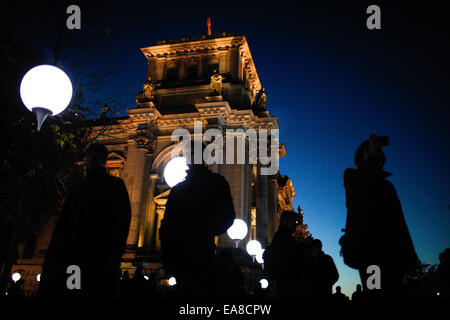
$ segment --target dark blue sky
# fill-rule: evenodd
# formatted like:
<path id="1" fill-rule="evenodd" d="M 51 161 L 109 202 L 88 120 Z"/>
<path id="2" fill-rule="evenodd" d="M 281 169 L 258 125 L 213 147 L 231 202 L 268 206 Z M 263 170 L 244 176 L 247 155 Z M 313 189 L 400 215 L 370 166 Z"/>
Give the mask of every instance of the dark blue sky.
<path id="1" fill-rule="evenodd" d="M 126 108 L 135 108 L 134 93 L 140 91 L 146 74 L 146 60 L 138 48 L 151 45 L 158 40 L 204 34 L 208 3 L 212 4 L 212 33 L 227 31 L 246 35 L 259 76 L 268 96 L 268 110 L 279 119 L 281 141 L 286 144 L 288 155 L 280 161 L 281 172 L 292 178 L 296 192 L 294 206 L 301 205 L 313 236 L 322 240 L 325 251 L 333 257 L 341 274 L 338 283 L 346 294 L 352 293 L 359 278 L 356 272 L 344 265 L 339 254 L 338 240 L 345 225 L 346 209 L 342 175 L 346 167 L 353 167 L 353 155 L 360 143 L 372 134 L 387 134 L 392 144 L 385 149 L 387 160 L 385 169 L 393 174 L 390 178 L 397 190 L 417 253 L 424 263 L 438 264 L 438 254 L 450 245 L 449 131 L 448 51 L 444 45 L 450 39 L 445 26 L 450 11 L 437 2 L 415 3 L 398 1 L 394 3 L 356 1 L 344 4 L 334 1 L 298 2 L 188 1 L 100 2 L 93 4 L 79 3 L 82 11 L 82 29 L 80 34 L 108 26 L 119 49 L 114 68 L 117 72 L 104 89 L 103 94 L 131 88 L 122 105 Z M 366 7 L 371 4 L 379 4 L 382 15 L 382 30 L 371 31 L 366 28 Z M 388 237 L 382 227 L 390 221 L 378 221 L 375 216 L 373 223 L 379 225 L 381 237 Z M 108 57 L 106 46 L 102 52 Z M 24 20 L 25 25 L 34 19 Z"/>

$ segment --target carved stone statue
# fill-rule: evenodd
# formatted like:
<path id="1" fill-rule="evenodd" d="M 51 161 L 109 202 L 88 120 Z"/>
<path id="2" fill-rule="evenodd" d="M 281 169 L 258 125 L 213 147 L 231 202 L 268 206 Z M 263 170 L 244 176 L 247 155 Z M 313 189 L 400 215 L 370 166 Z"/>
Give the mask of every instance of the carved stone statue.
<path id="1" fill-rule="evenodd" d="M 265 93 L 265 89 L 263 88 L 262 88 L 259 93 L 258 96 L 257 101 L 256 103 L 259 108 L 264 109 L 265 109 L 266 105 L 266 103 L 267 97 Z"/>
<path id="2" fill-rule="evenodd" d="M 224 78 L 224 77 L 215 70 L 214 69 L 214 73 L 211 77 L 210 86 L 213 90 L 215 95 L 221 95 L 222 91 L 222 82 Z"/>
<path id="3" fill-rule="evenodd" d="M 143 94 L 145 99 L 152 100 L 154 99 L 155 91 L 155 85 L 151 82 L 151 78 L 149 76 L 143 86 Z"/>

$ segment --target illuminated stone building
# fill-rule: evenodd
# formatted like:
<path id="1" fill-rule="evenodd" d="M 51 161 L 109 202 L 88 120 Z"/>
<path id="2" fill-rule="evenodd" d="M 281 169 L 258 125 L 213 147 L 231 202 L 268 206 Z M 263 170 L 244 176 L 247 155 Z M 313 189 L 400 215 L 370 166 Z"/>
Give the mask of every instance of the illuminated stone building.
<path id="1" fill-rule="evenodd" d="M 184 128 L 193 133 L 194 121 L 201 122 L 203 132 L 209 128 L 217 128 L 225 135 L 227 129 L 278 129 L 277 119 L 269 113 L 265 95 L 245 36 L 224 33 L 174 40 L 163 40 L 141 50 L 147 59 L 147 76 L 141 92 L 136 95 L 136 107 L 127 111 L 128 117 L 113 120 L 110 125 L 94 127 L 94 134 L 110 151 L 107 164 L 110 174 L 122 177 L 128 189 L 132 210 L 132 218 L 122 268 L 132 270 L 138 263 L 143 263 L 146 269 L 161 270 L 158 230 L 165 211 L 165 206 L 170 189 L 164 178 L 164 169 L 171 157 L 171 152 L 176 144 L 170 137 L 176 128 Z M 265 248 L 278 228 L 278 217 L 284 209 L 293 209 L 292 198 L 295 194 L 292 183 L 288 177 L 279 174 L 261 175 L 260 164 L 252 164 L 247 161 L 243 164 L 212 164 L 209 169 L 224 176 L 230 184 L 237 217 L 246 221 L 249 227 L 249 234 L 239 245 L 244 247 L 249 239 L 258 239 Z M 40 270 L 50 238 L 54 220 L 52 220 L 44 231 L 39 235 L 34 252 L 28 256 L 22 256 L 12 270 L 20 272 L 26 279 L 26 286 L 30 291 L 36 288 L 31 284 Z M 218 246 L 235 246 L 226 234 L 216 240 Z M 278 156 L 283 157 L 287 154 L 284 145 L 280 144 Z M 214 84 L 212 77 L 219 80 Z"/>

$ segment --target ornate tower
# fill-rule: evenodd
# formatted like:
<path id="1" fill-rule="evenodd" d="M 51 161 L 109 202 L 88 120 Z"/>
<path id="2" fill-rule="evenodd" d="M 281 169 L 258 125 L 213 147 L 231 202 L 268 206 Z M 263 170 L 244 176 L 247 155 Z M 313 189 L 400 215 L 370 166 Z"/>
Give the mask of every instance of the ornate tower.
<path id="1" fill-rule="evenodd" d="M 245 36 L 224 33 L 219 35 L 158 41 L 155 45 L 140 49 L 147 58 L 147 78 L 144 83 L 142 92 L 137 94 L 137 108 L 128 110 L 129 117 L 108 128 L 108 138 L 100 138 L 112 152 L 119 152 L 126 155 L 121 174 L 129 190 L 132 206 L 132 221 L 127 243 L 127 252 L 124 258 L 124 268 L 137 261 L 157 264 L 160 245 L 158 231 L 170 189 L 164 179 L 163 173 L 175 143 L 171 139 L 172 132 L 178 128 L 188 129 L 194 137 L 194 120 L 201 123 L 203 132 L 209 128 L 219 129 L 226 137 L 226 129 L 278 129 L 277 119 L 271 116 L 266 107 L 266 97 L 261 85 Z M 210 169 L 224 176 L 230 184 L 237 217 L 247 222 L 250 232 L 241 245 L 245 245 L 249 239 L 257 239 L 265 246 L 271 239 L 277 227 L 279 207 L 277 175 L 261 175 L 258 164 L 251 164 L 247 161 L 242 164 L 212 164 Z M 218 246 L 233 246 L 225 234 L 216 240 Z M 283 145 L 279 155 L 284 156 L 285 150 Z"/>

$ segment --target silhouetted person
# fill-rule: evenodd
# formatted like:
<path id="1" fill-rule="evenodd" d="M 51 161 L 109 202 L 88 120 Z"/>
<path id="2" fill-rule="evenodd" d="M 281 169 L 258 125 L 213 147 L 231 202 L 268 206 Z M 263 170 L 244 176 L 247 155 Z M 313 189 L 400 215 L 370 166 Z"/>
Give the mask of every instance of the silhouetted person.
<path id="1" fill-rule="evenodd" d="M 8 295 L 7 294 L 7 299 L 18 300 L 23 298 L 23 289 L 22 291 L 24 281 L 23 279 L 19 279 L 16 283 L 12 280 L 10 280 L 10 285 L 7 291 Z"/>
<path id="2" fill-rule="evenodd" d="M 297 243 L 297 247 L 298 263 L 299 263 L 298 268 L 296 272 L 297 285 L 296 292 L 297 297 L 301 299 L 308 298 L 310 295 L 310 289 L 314 281 L 312 277 L 315 268 L 313 259 L 312 254 L 313 249 L 312 244 L 312 239 L 313 238 L 309 237 L 305 239 L 300 239 L 296 238 Z"/>
<path id="3" fill-rule="evenodd" d="M 339 274 L 336 267 L 332 257 L 326 254 L 322 250 L 322 242 L 318 239 L 314 239 L 312 242 L 312 261 L 311 280 L 309 293 L 311 298 L 322 299 L 326 299 L 331 298 L 332 292 L 332 288 L 339 278 Z"/>
<path id="4" fill-rule="evenodd" d="M 240 266 L 236 263 L 233 260 L 232 248 L 223 248 L 216 252 L 216 268 L 217 280 L 218 296 L 221 300 L 228 299 L 245 299 L 247 296 L 247 291 L 245 285 L 245 279 L 240 269 Z"/>
<path id="5" fill-rule="evenodd" d="M 145 296 L 151 299 L 157 299 L 159 298 L 157 286 L 157 276 L 155 272 L 150 272 L 150 273 L 148 277 L 146 288 L 147 291 Z"/>
<path id="6" fill-rule="evenodd" d="M 129 272 L 130 271 L 124 271 L 120 280 L 120 298 L 123 299 L 129 299 L 131 296 L 131 286 Z"/>
<path id="7" fill-rule="evenodd" d="M 233 262 L 233 256 L 230 248 L 222 248 L 217 250 L 216 251 L 216 268 L 218 283 L 217 281 L 217 286 L 221 288 L 220 293 L 220 300 L 226 299 L 232 297 L 231 293 L 232 289 L 232 270 L 234 265 Z"/>
<path id="8" fill-rule="evenodd" d="M 362 284 L 366 292 L 367 267 L 371 265 L 379 265 L 381 272 L 381 288 L 386 296 L 394 297 L 402 285 L 402 279 L 405 273 L 414 268 L 418 261 L 417 257 L 403 214 L 402 208 L 394 186 L 385 178 L 391 175 L 382 169 L 386 159 L 381 147 L 389 144 L 387 136 L 377 137 L 373 134 L 369 140 L 362 143 L 356 152 L 354 161 L 357 169 L 346 169 L 344 175 L 344 183 L 346 194 L 347 217 L 346 224 L 346 233 L 340 240 L 343 250 L 344 262 L 351 267 L 359 270 Z"/>
<path id="9" fill-rule="evenodd" d="M 147 281 L 149 281 L 145 279 L 144 269 L 140 266 L 138 266 L 135 271 L 134 277 L 129 282 L 130 285 L 129 298 L 134 299 L 141 299 L 145 298 L 148 292 L 147 291 Z"/>
<path id="10" fill-rule="evenodd" d="M 356 290 L 357 291 L 353 292 L 351 299 L 353 301 L 359 301 L 363 300 L 363 293 L 361 284 L 357 284 L 356 286 Z"/>
<path id="11" fill-rule="evenodd" d="M 231 284 L 230 282 L 231 289 L 230 294 L 228 298 L 229 299 L 231 298 L 240 300 L 241 299 L 246 299 L 248 296 L 248 288 L 246 287 L 245 278 L 240 266 L 237 264 L 233 264 L 231 272 Z"/>
<path id="12" fill-rule="evenodd" d="M 66 199 L 55 227 L 52 239 L 49 246 L 44 265 L 38 295 L 42 298 L 117 298 L 119 294 L 120 264 L 122 255 L 124 251 L 130 223 L 131 213 L 129 198 L 125 184 L 121 179 L 107 174 L 105 166 L 108 153 L 106 147 L 98 143 L 91 143 L 86 149 L 86 175 L 81 184 L 74 187 Z M 66 283 L 69 276 L 66 272 L 69 265 L 78 265 L 81 271 L 81 289 L 68 289 Z"/>
<path id="13" fill-rule="evenodd" d="M 299 257 L 296 245 L 296 241 L 293 235 L 298 223 L 298 214 L 293 211 L 284 211 L 280 217 L 280 223 L 278 231 L 276 232 L 270 245 L 264 252 L 264 265 L 271 278 L 274 283 L 274 291 L 276 299 L 295 299 L 297 296 L 297 291 L 299 283 L 299 272 L 300 266 L 299 261 Z"/>
<path id="14" fill-rule="evenodd" d="M 224 177 L 211 171 L 203 164 L 190 164 L 185 180 L 173 187 L 170 191 L 164 215 L 159 232 L 161 243 L 161 253 L 166 275 L 171 275 L 175 277 L 177 282 L 177 289 L 179 294 L 192 299 L 213 297 L 214 285 L 214 258 L 215 248 L 214 237 L 223 234 L 232 224 L 235 218 L 235 212 L 229 184 Z"/>
<path id="15" fill-rule="evenodd" d="M 341 291 L 341 287 L 339 286 L 336 287 L 336 291 L 333 295 L 333 299 L 337 301 L 348 301 L 348 297 L 344 294 Z"/>
<path id="16" fill-rule="evenodd" d="M 255 279 L 254 284 L 253 283 L 254 291 L 252 296 L 251 294 L 251 300 L 256 301 L 263 301 L 270 300 L 270 289 L 269 285 L 267 288 L 262 288 L 262 286 L 260 280 L 261 279 Z"/>

